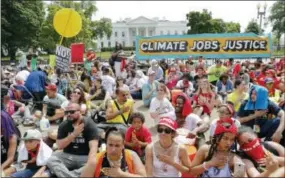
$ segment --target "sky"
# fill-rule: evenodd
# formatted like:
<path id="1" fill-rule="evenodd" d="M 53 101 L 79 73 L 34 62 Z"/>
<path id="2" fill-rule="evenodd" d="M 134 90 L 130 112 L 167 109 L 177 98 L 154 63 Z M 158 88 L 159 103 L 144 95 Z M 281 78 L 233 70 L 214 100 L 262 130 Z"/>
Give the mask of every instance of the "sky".
<path id="1" fill-rule="evenodd" d="M 212 12 L 212 18 L 220 18 L 227 22 L 231 21 L 240 23 L 242 32 L 246 27 L 249 21 L 254 18 L 255 20 L 257 17 L 257 4 L 260 3 L 262 12 L 265 2 L 267 6 L 266 14 L 268 18 L 270 8 L 275 1 L 96 1 L 96 5 L 98 9 L 94 18 L 96 21 L 103 17 L 110 18 L 113 22 L 127 18 L 136 18 L 140 16 L 151 18 L 157 17 L 160 19 L 166 18 L 164 19 L 176 21 L 186 20 L 186 14 L 192 11 L 202 11 L 202 9 L 207 9 Z M 270 23 L 265 29 L 266 34 L 272 30 Z M 259 25 L 259 19 L 258 22 Z"/>

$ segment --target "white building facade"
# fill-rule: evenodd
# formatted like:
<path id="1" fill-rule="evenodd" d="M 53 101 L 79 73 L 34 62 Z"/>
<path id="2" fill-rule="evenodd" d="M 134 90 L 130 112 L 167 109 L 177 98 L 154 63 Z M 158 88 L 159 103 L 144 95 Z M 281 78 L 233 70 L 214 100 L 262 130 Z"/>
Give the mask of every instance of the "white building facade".
<path id="1" fill-rule="evenodd" d="M 149 19 L 145 17 L 141 16 L 134 19 L 125 19 L 124 21 L 120 21 L 112 24 L 112 34 L 109 39 L 106 35 L 101 39 L 97 39 L 97 46 L 99 49 L 109 47 L 114 47 L 116 42 L 121 43 L 123 47 L 135 47 L 136 36 L 147 36 L 145 37 L 160 35 L 181 35 L 186 34 L 188 29 L 186 21 L 174 21 L 162 20 L 158 20 L 158 18 Z"/>

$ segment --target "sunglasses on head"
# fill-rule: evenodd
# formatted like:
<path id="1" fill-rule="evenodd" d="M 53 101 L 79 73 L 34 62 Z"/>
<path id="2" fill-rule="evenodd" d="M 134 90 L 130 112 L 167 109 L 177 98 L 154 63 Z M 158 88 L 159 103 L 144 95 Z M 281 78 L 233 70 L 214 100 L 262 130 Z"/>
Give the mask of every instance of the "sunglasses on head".
<path id="1" fill-rule="evenodd" d="M 63 112 L 66 114 L 64 115 L 73 114 L 77 111 L 75 110 L 71 110 Z"/>
<path id="2" fill-rule="evenodd" d="M 163 133 L 168 134 L 172 133 L 172 130 L 168 128 L 162 128 L 158 127 L 157 130 L 158 133 L 162 133 L 165 132 Z"/>

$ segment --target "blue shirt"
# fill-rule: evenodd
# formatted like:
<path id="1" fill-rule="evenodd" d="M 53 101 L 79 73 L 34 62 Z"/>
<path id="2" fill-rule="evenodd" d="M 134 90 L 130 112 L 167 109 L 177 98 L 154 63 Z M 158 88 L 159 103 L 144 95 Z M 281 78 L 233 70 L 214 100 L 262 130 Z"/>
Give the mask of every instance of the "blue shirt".
<path id="1" fill-rule="evenodd" d="M 41 71 L 32 71 L 28 77 L 25 83 L 26 88 L 32 93 L 33 92 L 41 92 L 45 91 L 46 76 L 45 72 Z"/>

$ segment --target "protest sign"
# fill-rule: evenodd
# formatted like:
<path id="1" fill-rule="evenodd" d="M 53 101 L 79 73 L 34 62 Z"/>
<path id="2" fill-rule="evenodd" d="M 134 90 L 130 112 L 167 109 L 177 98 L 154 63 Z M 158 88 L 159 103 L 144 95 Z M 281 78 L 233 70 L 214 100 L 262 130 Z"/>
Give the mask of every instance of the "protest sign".
<path id="1" fill-rule="evenodd" d="M 56 48 L 56 67 L 61 69 L 63 71 L 67 71 L 69 70 L 70 58 L 70 49 L 63 46 L 57 45 Z"/>
<path id="2" fill-rule="evenodd" d="M 247 58 L 262 57 L 267 58 L 271 56 L 272 43 L 270 34 L 266 36 L 259 36 L 253 33 L 227 33 L 223 34 L 207 34 L 185 35 L 168 35 L 148 37 L 137 37 L 136 42 L 136 58 L 141 59 L 147 59 L 156 58 L 160 59 L 165 58 L 187 58 L 190 56 L 202 56 L 205 58 Z"/>
<path id="3" fill-rule="evenodd" d="M 78 43 L 74 44 L 71 44 L 71 63 L 74 64 L 83 64 L 84 48 L 84 44 L 82 43 Z"/>

